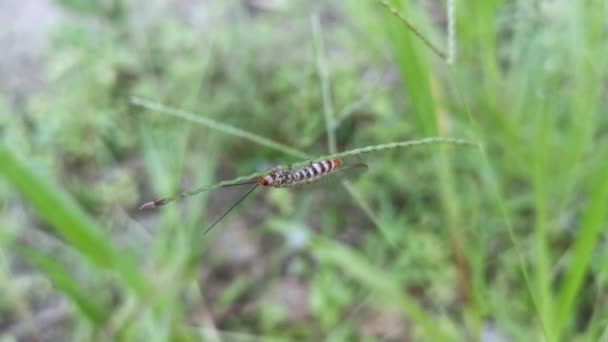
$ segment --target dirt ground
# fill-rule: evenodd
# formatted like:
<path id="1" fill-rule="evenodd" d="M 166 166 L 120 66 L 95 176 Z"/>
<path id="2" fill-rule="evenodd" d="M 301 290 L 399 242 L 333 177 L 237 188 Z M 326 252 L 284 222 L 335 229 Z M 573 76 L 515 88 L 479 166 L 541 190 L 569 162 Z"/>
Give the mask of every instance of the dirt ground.
<path id="1" fill-rule="evenodd" d="M 44 57 L 44 52 L 47 48 L 53 25 L 58 23 L 62 16 L 61 10 L 51 1 L 45 0 L 30 0 L 26 1 L 0 1 L 0 22 L 4 23 L 0 29 L 0 44 L 3 48 L 0 57 L 0 91 L 9 95 L 9 99 L 17 112 L 25 97 L 33 92 L 40 90 L 44 87 L 42 73 L 41 62 Z"/>

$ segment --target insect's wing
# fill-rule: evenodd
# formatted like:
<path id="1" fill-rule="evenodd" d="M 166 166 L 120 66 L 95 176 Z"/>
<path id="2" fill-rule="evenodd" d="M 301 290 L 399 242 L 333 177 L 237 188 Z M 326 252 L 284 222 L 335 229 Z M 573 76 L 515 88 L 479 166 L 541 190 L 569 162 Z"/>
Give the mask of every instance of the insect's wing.
<path id="1" fill-rule="evenodd" d="M 368 170 L 368 165 L 364 163 L 357 163 L 353 164 L 349 164 L 345 165 L 338 170 L 328 175 L 328 179 L 333 177 L 336 180 L 346 180 L 355 179 Z"/>
<path id="2" fill-rule="evenodd" d="M 336 170 L 327 175 L 323 176 L 317 180 L 310 183 L 307 183 L 294 187 L 294 189 L 310 189 L 325 188 L 329 186 L 335 186 L 339 184 L 343 180 L 352 180 L 357 178 L 368 169 L 368 165 L 363 163 L 356 163 L 354 164 L 347 164 Z"/>

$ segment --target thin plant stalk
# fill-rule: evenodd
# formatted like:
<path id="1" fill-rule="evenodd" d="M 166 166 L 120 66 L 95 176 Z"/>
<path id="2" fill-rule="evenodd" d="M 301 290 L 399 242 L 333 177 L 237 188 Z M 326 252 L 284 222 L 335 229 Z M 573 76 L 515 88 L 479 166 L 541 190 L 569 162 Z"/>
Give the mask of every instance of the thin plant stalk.
<path id="1" fill-rule="evenodd" d="M 334 110 L 331 98 L 331 89 L 329 75 L 329 70 L 325 56 L 325 47 L 323 41 L 321 25 L 319 17 L 317 14 L 311 16 L 311 23 L 313 34 L 313 40 L 315 49 L 316 61 L 320 81 L 323 106 L 323 111 L 325 122 L 328 141 L 328 148 L 330 153 L 335 153 L 337 149 L 336 144 L 336 138 L 334 124 Z"/>
<path id="2" fill-rule="evenodd" d="M 475 142 L 463 139 L 439 137 L 430 137 L 418 140 L 404 141 L 378 145 L 373 145 L 334 154 L 323 156 L 313 159 L 308 159 L 304 161 L 289 165 L 281 166 L 284 168 L 294 168 L 322 160 L 337 159 L 354 156 L 367 153 L 378 152 L 385 150 L 410 147 L 429 144 L 450 144 L 457 145 L 480 146 Z M 246 184 L 252 184 L 251 180 L 268 174 L 269 170 L 258 172 L 228 180 L 223 181 L 210 185 L 183 192 L 173 196 L 145 203 L 141 207 L 141 209 L 153 208 L 168 204 L 182 198 L 193 196 L 206 191 L 228 186 Z"/>
<path id="3" fill-rule="evenodd" d="M 411 32 L 415 35 L 429 48 L 443 60 L 447 60 L 447 55 L 442 51 L 427 38 L 412 24 L 408 20 L 403 14 L 402 14 L 386 0 L 376 0 L 381 4 L 387 8 L 390 12 L 400 19 Z"/>

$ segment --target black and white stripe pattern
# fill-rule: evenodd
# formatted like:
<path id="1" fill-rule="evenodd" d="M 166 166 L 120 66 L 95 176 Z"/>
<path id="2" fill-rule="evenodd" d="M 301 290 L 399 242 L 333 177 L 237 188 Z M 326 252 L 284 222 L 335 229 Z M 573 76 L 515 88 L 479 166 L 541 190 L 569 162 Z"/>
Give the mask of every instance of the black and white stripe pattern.
<path id="1" fill-rule="evenodd" d="M 281 169 L 280 168 L 275 170 L 266 176 L 260 178 L 259 183 L 265 186 L 282 187 L 291 187 L 313 182 L 326 175 L 338 169 L 342 165 L 342 161 L 338 159 L 333 160 L 325 160 L 313 163 L 305 167 L 293 171 Z"/>

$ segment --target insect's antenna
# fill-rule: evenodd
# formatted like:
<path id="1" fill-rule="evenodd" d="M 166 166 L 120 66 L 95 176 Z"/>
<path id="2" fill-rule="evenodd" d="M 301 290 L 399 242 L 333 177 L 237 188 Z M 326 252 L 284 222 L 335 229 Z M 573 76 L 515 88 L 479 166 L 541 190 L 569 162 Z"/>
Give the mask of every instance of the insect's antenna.
<path id="1" fill-rule="evenodd" d="M 203 236 L 205 235 L 218 223 L 231 211 L 236 207 L 250 194 L 257 188 L 259 184 L 255 183 L 257 184 L 254 186 L 246 193 L 231 207 L 219 218 L 210 226 L 203 232 Z"/>
<path id="2" fill-rule="evenodd" d="M 220 188 L 234 186 L 252 184 L 256 184 L 258 181 L 252 181 L 246 182 L 232 184 L 228 184 L 219 186 L 216 185 L 207 187 L 200 188 L 196 190 L 183 192 L 173 197 L 157 199 L 157 200 L 147 202 L 140 206 L 139 210 L 154 209 L 167 204 L 174 201 L 178 200 L 178 199 L 195 195 L 204 191 Z"/>

